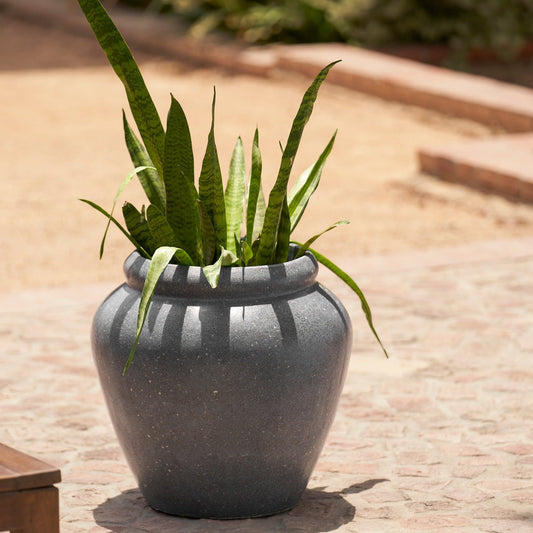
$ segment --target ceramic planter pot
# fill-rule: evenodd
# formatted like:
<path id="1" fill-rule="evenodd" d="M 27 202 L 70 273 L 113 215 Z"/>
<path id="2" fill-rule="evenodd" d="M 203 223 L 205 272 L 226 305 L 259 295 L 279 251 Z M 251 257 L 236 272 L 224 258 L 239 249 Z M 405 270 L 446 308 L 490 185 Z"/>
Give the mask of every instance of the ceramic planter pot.
<path id="1" fill-rule="evenodd" d="M 159 280 L 132 366 L 123 377 L 123 369 L 135 336 L 137 310 L 149 262 L 135 251 L 125 262 L 126 283 L 109 295 L 95 315 L 92 334 L 93 353 L 110 415 L 123 451 L 149 505 L 165 513 L 196 518 L 240 518 L 270 515 L 295 507 L 306 487 L 333 420 L 345 376 L 351 348 L 352 332 L 348 315 L 339 300 L 315 280 L 319 268 L 312 254 L 279 265 L 223 268 L 217 289 L 210 288 L 199 267 L 169 265 Z"/>

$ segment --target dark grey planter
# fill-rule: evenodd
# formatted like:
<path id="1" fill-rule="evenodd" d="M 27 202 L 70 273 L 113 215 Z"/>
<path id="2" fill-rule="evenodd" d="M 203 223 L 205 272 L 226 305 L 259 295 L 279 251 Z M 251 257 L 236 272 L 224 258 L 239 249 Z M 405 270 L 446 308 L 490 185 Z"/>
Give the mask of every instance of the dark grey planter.
<path id="1" fill-rule="evenodd" d="M 149 505 L 166 513 L 188 517 L 211 518 L 238 518 L 263 516 L 285 511 L 296 505 L 306 487 L 334 417 L 351 350 L 352 330 L 346 310 L 334 295 L 315 281 L 318 267 L 312 254 L 278 265 L 223 269 L 217 289 L 210 288 L 199 267 L 168 266 L 158 284 L 132 366 L 123 377 L 122 372 L 134 339 L 139 298 L 149 262 L 134 251 L 124 263 L 127 282 L 112 293 L 99 308 L 94 319 L 92 337 L 94 356 L 110 415 L 127 460 Z"/>

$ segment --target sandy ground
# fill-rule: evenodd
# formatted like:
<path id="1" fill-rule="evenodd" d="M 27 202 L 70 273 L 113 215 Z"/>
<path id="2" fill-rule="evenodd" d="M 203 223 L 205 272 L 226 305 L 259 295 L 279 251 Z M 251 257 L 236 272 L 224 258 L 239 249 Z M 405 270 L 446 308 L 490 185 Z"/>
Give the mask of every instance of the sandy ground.
<path id="1" fill-rule="evenodd" d="M 0 291 L 122 278 L 121 265 L 131 246 L 118 231 L 112 231 L 103 261 L 98 260 L 98 246 L 105 224 L 104 218 L 76 200 L 87 197 L 109 209 L 121 180 L 132 168 L 122 139 L 121 108 L 127 106 L 123 89 L 93 39 L 11 18 L 0 12 L 0 159 L 2 163 L 0 205 L 0 246 L 4 253 Z M 325 236 L 315 246 L 333 259 L 358 254 L 371 254 L 533 234 L 533 208 L 443 182 L 417 172 L 416 149 L 421 146 L 446 143 L 495 133 L 478 124 L 360 94 L 326 83 L 322 89 L 296 164 L 297 172 L 312 163 L 338 127 L 337 143 L 324 172 L 323 181 L 295 237 L 304 238 L 340 219 L 349 219 L 352 223 Z M 311 80 L 283 73 L 270 80 L 212 70 L 197 69 L 136 51 L 148 84 L 163 117 L 168 107 L 170 91 L 181 102 L 189 118 L 199 166 L 209 128 L 212 87 L 217 85 L 217 141 L 223 169 L 227 167 L 235 139 L 241 135 L 248 154 L 256 124 L 260 129 L 266 181 L 270 183 L 279 163 L 278 140 L 284 141 L 303 92 Z M 131 185 L 122 197 L 140 205 L 144 201 L 137 185 Z"/>

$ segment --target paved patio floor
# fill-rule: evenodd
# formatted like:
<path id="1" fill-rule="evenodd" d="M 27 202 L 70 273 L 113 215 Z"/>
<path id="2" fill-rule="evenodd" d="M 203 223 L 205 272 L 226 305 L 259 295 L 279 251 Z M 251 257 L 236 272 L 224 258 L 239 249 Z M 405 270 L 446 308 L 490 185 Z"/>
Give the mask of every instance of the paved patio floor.
<path id="1" fill-rule="evenodd" d="M 62 532 L 151 532 L 317 532 L 390 533 L 417 531 L 467 533 L 525 533 L 533 530 L 533 333 L 533 239 L 501 241 L 455 248 L 361 258 L 356 262 L 360 282 L 372 304 L 377 326 L 392 355 L 386 361 L 368 332 L 357 302 L 342 285 L 327 275 L 324 282 L 346 301 L 356 332 L 351 365 L 333 429 L 301 503 L 293 511 L 264 519 L 232 521 L 189 520 L 162 515 L 147 507 L 123 459 L 109 421 L 91 358 L 88 336 L 91 318 L 97 305 L 113 287 L 107 284 L 7 293 L 0 296 L 0 411 L 1 415 L 0 440 L 58 465 L 64 476 L 60 487 Z"/>

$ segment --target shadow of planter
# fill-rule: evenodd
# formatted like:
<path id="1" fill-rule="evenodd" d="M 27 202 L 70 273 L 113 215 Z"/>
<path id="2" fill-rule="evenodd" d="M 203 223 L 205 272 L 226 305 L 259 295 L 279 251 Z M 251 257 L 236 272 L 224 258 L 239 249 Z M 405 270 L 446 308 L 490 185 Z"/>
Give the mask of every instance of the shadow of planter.
<path id="1" fill-rule="evenodd" d="M 94 509 L 93 514 L 96 524 L 115 532 L 137 529 L 145 531 L 162 532 L 171 531 L 177 533 L 198 530 L 197 523 L 202 522 L 202 531 L 211 532 L 234 530 L 244 531 L 247 524 L 253 524 L 254 530 L 261 531 L 290 533 L 291 532 L 322 533 L 336 530 L 340 527 L 351 522 L 356 515 L 356 509 L 344 496 L 348 494 L 354 494 L 369 490 L 377 484 L 389 480 L 383 479 L 373 479 L 353 485 L 337 492 L 329 492 L 322 488 L 306 489 L 298 505 L 290 511 L 268 517 L 227 521 L 181 518 L 163 514 L 150 508 L 138 489 L 129 490 L 109 499 Z"/>

